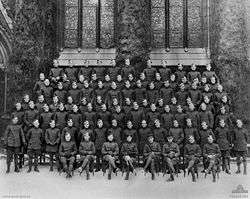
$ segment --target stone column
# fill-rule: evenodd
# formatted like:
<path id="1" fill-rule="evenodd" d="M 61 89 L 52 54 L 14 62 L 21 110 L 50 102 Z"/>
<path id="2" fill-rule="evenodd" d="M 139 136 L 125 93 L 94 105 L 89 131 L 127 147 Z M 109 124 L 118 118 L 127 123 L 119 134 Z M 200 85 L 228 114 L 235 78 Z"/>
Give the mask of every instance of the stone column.
<path id="1" fill-rule="evenodd" d="M 138 58 L 147 59 L 150 45 L 150 27 L 149 0 L 118 0 L 118 19 L 117 32 L 118 36 L 117 43 L 117 48 L 118 52 L 117 59 L 118 61 L 127 58 L 134 59 Z"/>

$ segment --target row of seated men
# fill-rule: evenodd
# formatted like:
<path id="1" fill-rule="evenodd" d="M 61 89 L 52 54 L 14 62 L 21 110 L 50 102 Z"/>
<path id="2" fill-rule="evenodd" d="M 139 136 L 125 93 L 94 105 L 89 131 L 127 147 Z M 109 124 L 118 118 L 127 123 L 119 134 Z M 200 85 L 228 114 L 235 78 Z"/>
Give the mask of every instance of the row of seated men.
<path id="1" fill-rule="evenodd" d="M 31 172 L 33 161 L 34 158 L 34 170 L 38 172 L 38 156 L 45 152 L 50 154 L 50 170 L 53 171 L 53 167 L 54 155 L 60 161 L 68 177 L 72 177 L 73 167 L 77 153 L 81 154 L 81 164 L 80 173 L 86 168 L 87 179 L 89 179 L 90 164 L 92 163 L 96 154 L 96 169 L 99 170 L 101 160 L 107 163 L 109 170 L 108 179 L 111 179 L 111 172 L 117 170 L 116 162 L 121 156 L 121 161 L 126 171 L 126 178 L 127 180 L 130 172 L 135 170 L 133 165 L 138 154 L 144 156 L 144 168 L 145 172 L 149 169 L 152 175 L 152 179 L 156 178 L 154 173 L 160 170 L 160 157 L 162 157 L 170 172 L 170 181 L 174 180 L 175 166 L 182 156 L 183 162 L 187 161 L 187 169 L 192 175 L 192 180 L 195 181 L 195 172 L 200 157 L 203 156 L 203 162 L 205 175 L 212 171 L 214 182 L 216 172 L 219 172 L 220 165 L 219 165 L 221 158 L 224 170 L 229 174 L 230 156 L 230 150 L 232 145 L 237 159 L 237 173 L 241 173 L 240 166 L 243 161 L 244 169 L 244 174 L 246 174 L 247 136 L 247 131 L 243 128 L 243 124 L 241 120 L 237 120 L 235 128 L 231 131 L 225 125 L 224 120 L 220 120 L 220 124 L 214 132 L 207 129 L 206 123 L 201 123 L 204 129 L 198 133 L 191 128 L 187 129 L 184 132 L 176 126 L 168 131 L 164 130 L 159 132 L 159 124 L 156 120 L 156 129 L 147 128 L 145 120 L 142 124 L 143 127 L 140 131 L 141 135 L 138 141 L 136 132 L 131 129 L 126 130 L 122 133 L 115 120 L 112 121 L 113 127 L 107 130 L 103 126 L 102 120 L 98 120 L 98 126 L 94 131 L 89 128 L 89 122 L 84 122 L 84 129 L 72 132 L 73 121 L 69 119 L 67 127 L 61 132 L 56 126 L 55 120 L 50 121 L 49 128 L 44 131 L 40 126 L 38 119 L 34 120 L 27 133 L 23 133 L 22 127 L 18 123 L 18 119 L 15 115 L 12 120 L 12 124 L 8 125 L 5 134 L 5 144 L 7 151 L 7 173 L 10 173 L 10 166 L 12 158 L 14 157 L 15 171 L 19 173 L 18 162 L 18 156 L 22 157 L 23 154 L 27 152 L 29 159 L 29 167 L 28 172 Z M 25 148 L 28 151 L 21 151 L 21 147 Z M 128 127 L 132 125 L 128 122 Z M 201 140 L 197 137 L 201 135 Z M 212 143 L 215 139 L 216 143 Z"/>

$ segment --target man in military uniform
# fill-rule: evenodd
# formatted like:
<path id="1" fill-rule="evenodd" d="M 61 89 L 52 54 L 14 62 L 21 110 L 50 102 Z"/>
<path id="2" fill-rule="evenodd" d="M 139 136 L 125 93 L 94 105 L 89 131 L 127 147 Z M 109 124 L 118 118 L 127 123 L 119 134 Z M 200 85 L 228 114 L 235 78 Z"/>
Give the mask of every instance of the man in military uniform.
<path id="1" fill-rule="evenodd" d="M 174 176 L 175 170 L 174 166 L 178 163 L 179 159 L 180 152 L 179 147 L 177 143 L 173 142 L 173 137 L 170 133 L 166 136 L 167 138 L 167 142 L 163 145 L 162 154 L 164 158 L 164 160 L 168 167 L 170 172 L 170 178 L 166 181 L 174 181 Z"/>
<path id="2" fill-rule="evenodd" d="M 237 166 L 237 170 L 236 172 L 237 174 L 241 173 L 241 168 L 240 168 L 242 161 L 243 163 L 243 167 L 244 169 L 243 174 L 246 175 L 247 173 L 247 160 L 246 162 L 247 150 L 248 134 L 246 129 L 244 128 L 243 127 L 243 122 L 239 119 L 237 120 L 236 121 L 236 127 L 233 132 L 233 136 L 232 141 L 233 139 L 233 149 L 235 153 L 236 157 Z M 242 160 L 241 159 L 242 157 Z"/>
<path id="3" fill-rule="evenodd" d="M 115 161 L 117 160 L 119 152 L 119 147 L 117 143 L 115 142 L 114 141 L 114 137 L 112 133 L 113 132 L 109 132 L 108 136 L 107 137 L 108 141 L 104 143 L 102 147 L 102 151 L 103 159 L 108 162 L 108 178 L 110 181 L 111 177 L 112 170 L 116 172 L 117 168 Z"/>
<path id="4" fill-rule="evenodd" d="M 25 138 L 21 125 L 18 125 L 18 117 L 16 116 L 15 115 L 12 119 L 12 124 L 9 124 L 6 129 L 5 131 L 4 138 L 4 144 L 6 148 L 7 152 L 7 159 L 6 157 L 7 168 L 6 173 L 8 173 L 10 172 L 10 168 L 11 162 L 14 156 L 14 162 L 15 172 L 19 172 L 18 163 L 18 155 L 20 154 L 21 150 L 21 146 L 22 146 L 26 145 L 26 141 Z"/>
<path id="5" fill-rule="evenodd" d="M 201 150 L 200 146 L 196 143 L 194 138 L 191 134 L 188 139 L 189 142 L 185 145 L 184 150 L 184 156 L 185 160 L 187 163 L 188 164 L 187 169 L 188 172 L 191 172 L 192 177 L 192 181 L 194 182 L 196 181 L 195 174 L 195 167 L 196 169 L 198 162 L 199 164 L 199 159 L 201 155 Z"/>
<path id="6" fill-rule="evenodd" d="M 219 159 L 221 155 L 221 152 L 218 144 L 214 143 L 214 139 L 212 135 L 209 135 L 207 139 L 208 139 L 208 143 L 204 145 L 203 151 L 203 155 L 205 159 L 206 162 L 207 160 L 208 167 L 205 171 L 205 175 L 207 175 L 211 170 L 212 172 L 213 178 L 213 182 L 217 181 L 216 180 L 216 172 L 219 172 Z"/>
<path id="7" fill-rule="evenodd" d="M 56 165 L 59 170 L 58 147 L 59 149 L 60 137 L 60 131 L 56 126 L 55 120 L 51 120 L 50 123 L 50 127 L 46 129 L 45 133 L 46 151 L 49 154 L 50 158 L 50 163 L 49 161 L 50 167 L 50 171 L 53 171 L 54 159 L 55 156 L 56 160 Z"/>
<path id="8" fill-rule="evenodd" d="M 153 181 L 155 178 L 156 168 L 155 168 L 157 164 L 159 164 L 160 157 L 161 153 L 161 149 L 160 144 L 154 141 L 154 137 L 153 134 L 149 134 L 148 137 L 148 143 L 145 144 L 143 152 L 145 160 L 145 164 L 144 168 L 145 174 L 147 170 L 150 165 L 151 178 Z"/>
<path id="9" fill-rule="evenodd" d="M 82 162 L 81 168 L 80 169 L 80 173 L 82 173 L 85 169 L 86 171 L 86 179 L 89 180 L 90 174 L 89 175 L 90 168 L 90 164 L 92 164 L 94 160 L 94 156 L 95 152 L 96 152 L 94 143 L 91 141 L 90 140 L 90 136 L 88 132 L 84 132 L 86 133 L 83 136 L 83 138 L 80 143 L 79 149 L 80 159 Z"/>
<path id="10" fill-rule="evenodd" d="M 121 148 L 121 153 L 123 161 L 123 164 L 125 164 L 125 169 L 126 173 L 125 180 L 127 180 L 129 179 L 129 175 L 130 171 L 133 172 L 134 172 L 134 164 L 136 161 L 136 160 L 138 153 L 138 149 L 136 143 L 132 142 L 132 135 L 128 135 L 126 139 L 126 142 L 124 142 Z"/>
<path id="11" fill-rule="evenodd" d="M 77 148 L 75 142 L 76 141 L 71 140 L 71 134 L 68 132 L 67 131 L 64 135 L 63 140 L 61 143 L 59 148 L 59 152 L 60 160 L 63 166 L 63 171 L 66 172 L 66 178 L 71 178 L 72 176 L 73 168 L 73 164 L 75 161 L 75 157 L 77 153 Z"/>

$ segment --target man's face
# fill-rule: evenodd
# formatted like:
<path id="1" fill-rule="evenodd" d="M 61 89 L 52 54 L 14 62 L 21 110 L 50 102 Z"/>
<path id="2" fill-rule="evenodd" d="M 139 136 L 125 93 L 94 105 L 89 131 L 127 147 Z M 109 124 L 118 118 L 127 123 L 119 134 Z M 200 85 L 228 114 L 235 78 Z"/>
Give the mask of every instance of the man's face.
<path id="1" fill-rule="evenodd" d="M 84 127 L 87 128 L 89 128 L 89 122 L 87 121 L 84 122 Z"/>
<path id="2" fill-rule="evenodd" d="M 77 86 L 76 82 L 73 82 L 72 84 L 72 88 L 75 89 L 77 88 Z"/>
<path id="3" fill-rule="evenodd" d="M 220 120 L 220 125 L 223 129 L 225 126 L 225 121 L 224 120 Z"/>
<path id="4" fill-rule="evenodd" d="M 71 104 L 73 103 L 73 101 L 72 97 L 68 97 L 68 103 Z"/>
<path id="5" fill-rule="evenodd" d="M 112 142 L 114 138 L 112 134 L 109 134 L 111 135 L 107 135 L 109 136 L 107 137 L 110 142 Z"/>
<path id="6" fill-rule="evenodd" d="M 209 63 L 206 68 L 209 72 L 211 69 L 211 65 Z"/>
<path id="7" fill-rule="evenodd" d="M 187 124 L 190 128 L 192 126 L 192 122 L 191 119 L 187 119 Z"/>
<path id="8" fill-rule="evenodd" d="M 34 109 L 34 102 L 32 101 L 29 102 L 29 107 L 32 109 Z"/>
<path id="9" fill-rule="evenodd" d="M 170 83 L 169 85 L 169 81 L 164 81 L 164 85 L 166 88 L 169 87 Z"/>
<path id="10" fill-rule="evenodd" d="M 189 139 L 189 141 L 191 144 L 195 142 L 193 141 L 195 141 L 193 136 L 190 136 Z"/>
<path id="11" fill-rule="evenodd" d="M 130 65 L 130 60 L 128 59 L 125 60 L 125 65 L 128 66 Z"/>
<path id="12" fill-rule="evenodd" d="M 82 75 L 79 76 L 79 81 L 82 82 L 84 81 L 84 76 Z"/>
<path id="13" fill-rule="evenodd" d="M 129 121 L 127 122 L 127 126 L 130 130 L 133 126 L 133 125 L 131 121 Z"/>
<path id="14" fill-rule="evenodd" d="M 207 124 L 204 122 L 202 122 L 202 127 L 204 130 L 207 129 Z"/>
<path id="15" fill-rule="evenodd" d="M 213 137 L 212 136 L 208 136 L 208 141 L 209 143 L 213 143 Z"/>
<path id="16" fill-rule="evenodd" d="M 237 120 L 236 123 L 238 128 L 242 128 L 243 124 L 241 120 Z"/>
<path id="17" fill-rule="evenodd" d="M 156 80 L 158 81 L 162 80 L 161 79 L 160 73 L 156 73 Z"/>
<path id="18" fill-rule="evenodd" d="M 59 102 L 59 100 L 57 96 L 54 96 L 53 99 L 53 103 L 55 103 L 55 104 Z"/>
<path id="19" fill-rule="evenodd" d="M 98 120 L 97 124 L 99 128 L 102 128 L 103 126 L 103 121 L 102 120 Z"/>
<path id="20" fill-rule="evenodd" d="M 143 120 L 142 123 L 142 127 L 145 128 L 147 127 L 147 124 L 145 120 Z"/>
<path id="21" fill-rule="evenodd" d="M 18 118 L 16 117 L 15 116 L 12 120 L 13 125 L 14 124 L 17 124 L 18 122 Z"/>
<path id="22" fill-rule="evenodd" d="M 49 110 L 49 108 L 47 104 L 46 103 L 43 107 L 45 112 L 48 112 Z"/>
<path id="23" fill-rule="evenodd" d="M 45 80 L 45 76 L 44 73 L 40 73 L 39 77 L 41 81 L 44 81 Z"/>
<path id="24" fill-rule="evenodd" d="M 36 119 L 33 123 L 33 124 L 37 129 L 39 126 L 39 121 L 37 120 Z"/>
<path id="25" fill-rule="evenodd" d="M 134 109 L 137 110 L 138 110 L 139 107 L 137 103 L 134 102 L 133 105 Z"/>
<path id="26" fill-rule="evenodd" d="M 167 139 L 169 143 L 172 143 L 173 139 L 172 135 L 171 137 L 170 135 Z"/>
<path id="27" fill-rule="evenodd" d="M 127 139 L 128 142 L 131 142 L 132 140 L 132 136 L 128 136 Z"/>
<path id="28" fill-rule="evenodd" d="M 73 121 L 72 120 L 68 120 L 67 124 L 68 124 L 69 127 L 72 127 L 73 125 Z"/>
<path id="29" fill-rule="evenodd" d="M 26 103 L 30 101 L 29 95 L 25 95 L 24 98 L 24 100 Z"/>
<path id="30" fill-rule="evenodd" d="M 150 136 L 148 139 L 149 143 L 153 143 L 154 139 L 153 136 Z"/>
<path id="31" fill-rule="evenodd" d="M 61 103 L 59 106 L 59 110 L 62 111 L 64 110 L 64 105 Z"/>
<path id="32" fill-rule="evenodd" d="M 48 86 L 50 85 L 50 83 L 48 79 L 47 78 L 44 82 L 45 85 Z"/>
<path id="33" fill-rule="evenodd" d="M 165 107 L 165 112 L 169 113 L 170 112 L 170 108 L 167 104 Z"/>
<path id="34" fill-rule="evenodd" d="M 112 120 L 112 125 L 113 127 L 117 127 L 117 120 Z"/>
<path id="35" fill-rule="evenodd" d="M 78 108 L 75 104 L 73 107 L 73 112 L 76 112 L 74 113 L 78 112 Z"/>
<path id="36" fill-rule="evenodd" d="M 51 128 L 55 128 L 55 121 L 54 120 L 50 122 L 50 126 Z"/>
<path id="37" fill-rule="evenodd" d="M 16 108 L 17 110 L 21 110 L 21 103 L 16 103 Z"/>
<path id="38" fill-rule="evenodd" d="M 160 127 L 160 123 L 159 120 L 156 120 L 155 123 L 155 127 L 158 128 Z"/>
<path id="39" fill-rule="evenodd" d="M 176 120 L 174 120 L 174 127 L 178 127 L 178 121 Z"/>
<path id="40" fill-rule="evenodd" d="M 70 141 L 71 137 L 71 136 L 68 132 L 65 136 L 65 139 L 68 143 Z"/>

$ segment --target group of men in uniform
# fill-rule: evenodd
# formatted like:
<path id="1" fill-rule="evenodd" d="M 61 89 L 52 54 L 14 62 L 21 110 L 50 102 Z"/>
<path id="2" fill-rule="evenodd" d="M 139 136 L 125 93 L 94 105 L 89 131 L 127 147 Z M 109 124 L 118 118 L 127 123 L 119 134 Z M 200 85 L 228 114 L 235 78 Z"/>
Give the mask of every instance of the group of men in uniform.
<path id="1" fill-rule="evenodd" d="M 29 173 L 32 169 L 34 159 L 34 170 L 38 171 L 38 157 L 47 152 L 50 156 L 50 168 L 52 172 L 55 158 L 58 167 L 67 173 L 67 177 L 71 177 L 76 159 L 81 162 L 80 173 L 85 169 L 89 180 L 89 173 L 94 167 L 98 172 L 105 162 L 109 171 L 108 177 L 110 180 L 112 171 L 116 172 L 119 167 L 127 173 L 125 179 L 129 179 L 129 172 L 134 172 L 135 163 L 142 159 L 145 172 L 150 171 L 154 180 L 157 171 L 168 171 L 170 175 L 169 181 L 174 181 L 174 174 L 179 172 L 181 163 L 185 166 L 184 170 L 192 174 L 192 180 L 194 181 L 198 163 L 202 158 L 205 175 L 212 173 L 215 182 L 215 176 L 221 166 L 226 173 L 230 174 L 230 157 L 232 148 L 237 159 L 237 173 L 241 172 L 241 162 L 244 166 L 244 174 L 246 174 L 247 134 L 240 119 L 235 119 L 230 111 L 230 101 L 227 94 L 223 89 L 215 72 L 211 70 L 211 65 L 202 66 L 197 69 L 196 65 L 186 66 L 179 64 L 173 68 L 167 67 L 165 61 L 160 68 L 152 67 L 149 60 L 146 68 L 138 73 L 130 63 L 129 60 L 125 60 L 125 64 L 119 67 L 114 62 L 113 67 L 89 67 L 88 65 L 78 68 L 71 65 L 65 68 L 55 66 L 50 72 L 46 80 L 44 73 L 40 73 L 39 79 L 34 86 L 33 95 L 36 102 L 32 101 L 29 95 L 25 94 L 22 102 L 17 102 L 12 115 L 12 122 L 7 128 L 5 134 L 5 144 L 7 151 L 7 173 L 10 172 L 10 165 L 13 158 L 15 165 L 15 171 L 19 173 L 19 169 L 23 164 L 23 154 L 27 153 L 29 158 Z"/>

